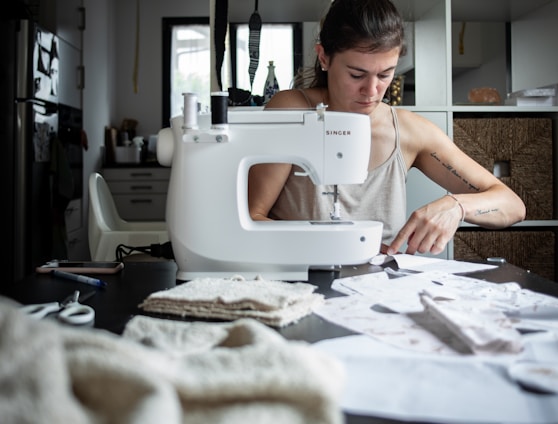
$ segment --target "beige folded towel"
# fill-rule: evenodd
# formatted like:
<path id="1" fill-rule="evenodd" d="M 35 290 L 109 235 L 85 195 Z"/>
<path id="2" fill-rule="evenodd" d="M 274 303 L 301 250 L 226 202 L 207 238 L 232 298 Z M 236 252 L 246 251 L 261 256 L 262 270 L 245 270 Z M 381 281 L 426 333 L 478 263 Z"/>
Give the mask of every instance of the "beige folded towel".
<path id="1" fill-rule="evenodd" d="M 254 320 L 245 319 L 230 323 L 191 323 L 136 316 L 129 322 L 122 337 L 101 330 L 71 327 L 52 320 L 33 320 L 12 306 L 6 306 L 0 296 L 0 329 L 2 336 L 0 346 L 0 409 L 2 424 L 49 423 L 68 422 L 80 424 L 114 423 L 123 424 L 238 424 L 253 423 L 296 424 L 340 424 L 344 420 L 339 404 L 345 376 L 342 366 L 333 358 L 303 342 L 287 341 L 275 331 Z"/>
<path id="2" fill-rule="evenodd" d="M 282 327 L 297 321 L 311 313 L 314 307 L 324 302 L 323 295 L 314 293 L 317 287 L 311 284 L 299 282 L 291 283 L 280 281 L 269 281 L 261 279 L 245 280 L 239 277 L 234 277 L 230 279 L 212 278 L 201 278 L 180 284 L 171 289 L 159 291 L 151 294 L 138 306 L 146 311 L 173 315 L 230 320 L 241 318 L 253 318 L 271 326 Z"/>

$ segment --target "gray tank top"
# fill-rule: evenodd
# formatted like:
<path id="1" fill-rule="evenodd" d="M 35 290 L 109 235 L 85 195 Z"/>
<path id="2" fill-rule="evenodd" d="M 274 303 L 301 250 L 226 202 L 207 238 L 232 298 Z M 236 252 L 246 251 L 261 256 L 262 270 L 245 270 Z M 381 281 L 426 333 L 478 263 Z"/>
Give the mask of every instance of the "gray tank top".
<path id="1" fill-rule="evenodd" d="M 407 171 L 400 147 L 399 129 L 396 111 L 392 107 L 392 114 L 396 137 L 394 150 L 388 159 L 382 164 L 369 172 L 364 184 L 338 185 L 339 200 L 341 207 L 341 218 L 348 220 L 368 220 L 379 221 L 383 223 L 383 243 L 390 243 L 406 221 L 406 183 Z M 333 196 L 322 194 L 333 190 L 333 186 L 315 186 L 308 177 L 294 175 L 304 170 L 294 164 L 290 175 L 276 202 L 270 212 L 269 217 L 278 220 L 330 220 L 330 214 L 333 210 Z"/>

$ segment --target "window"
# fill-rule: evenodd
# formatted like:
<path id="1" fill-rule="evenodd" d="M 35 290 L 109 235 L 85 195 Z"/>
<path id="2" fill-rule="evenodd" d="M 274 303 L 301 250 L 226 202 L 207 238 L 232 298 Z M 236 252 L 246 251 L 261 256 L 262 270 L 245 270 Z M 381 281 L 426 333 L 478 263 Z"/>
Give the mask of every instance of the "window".
<path id="1" fill-rule="evenodd" d="M 260 37 L 259 62 L 252 87 L 250 87 L 248 42 L 249 32 L 248 24 L 230 24 L 231 38 L 231 44 L 236 47 L 231 50 L 232 61 L 235 65 L 232 72 L 233 83 L 234 87 L 250 91 L 255 95 L 263 95 L 264 86 L 268 71 L 269 61 L 273 61 L 275 66 L 275 73 L 280 89 L 290 88 L 295 71 L 301 66 L 302 59 L 301 48 L 301 30 L 299 25 L 290 23 L 284 24 L 263 24 Z"/>
<path id="2" fill-rule="evenodd" d="M 197 94 L 202 110 L 209 110 L 210 100 L 210 35 L 209 18 L 163 18 L 163 127 L 167 127 L 171 117 L 182 113 L 183 101 L 182 92 L 193 92 Z M 259 62 L 253 84 L 253 91 L 250 86 L 248 43 L 249 30 L 247 23 L 230 23 L 226 50 L 222 71 L 222 82 L 224 92 L 230 87 L 251 91 L 253 95 L 262 96 L 267 73 L 269 61 L 274 61 L 276 77 L 281 89 L 290 87 L 295 73 L 302 63 L 302 31 L 300 23 L 281 23 L 263 24 L 260 36 L 260 47 Z"/>
<path id="3" fill-rule="evenodd" d="M 182 112 L 183 101 L 182 92 L 194 92 L 198 94 L 200 102 L 208 103 L 209 98 L 210 76 L 209 72 L 210 66 L 210 49 L 209 18 L 163 18 L 163 79 L 162 83 L 163 91 L 163 127 L 168 127 L 170 118 Z M 207 98 L 202 98 L 203 93 L 207 93 Z"/>

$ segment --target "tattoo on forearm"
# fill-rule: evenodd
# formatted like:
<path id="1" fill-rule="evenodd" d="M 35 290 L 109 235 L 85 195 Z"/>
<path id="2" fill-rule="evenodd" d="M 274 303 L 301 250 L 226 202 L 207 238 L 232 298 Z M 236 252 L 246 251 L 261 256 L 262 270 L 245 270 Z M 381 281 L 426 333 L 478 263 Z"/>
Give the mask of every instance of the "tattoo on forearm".
<path id="1" fill-rule="evenodd" d="M 472 184 L 457 171 L 452 165 L 442 162 L 435 152 L 431 152 L 431 157 L 438 162 L 445 168 L 453 175 L 458 178 L 467 186 L 468 190 L 475 191 L 480 191 L 478 187 L 477 187 Z"/>
<path id="2" fill-rule="evenodd" d="M 489 209 L 485 210 L 477 209 L 475 215 L 475 216 L 484 215 L 490 213 L 498 212 L 500 210 L 497 208 L 492 208 L 494 209 Z"/>

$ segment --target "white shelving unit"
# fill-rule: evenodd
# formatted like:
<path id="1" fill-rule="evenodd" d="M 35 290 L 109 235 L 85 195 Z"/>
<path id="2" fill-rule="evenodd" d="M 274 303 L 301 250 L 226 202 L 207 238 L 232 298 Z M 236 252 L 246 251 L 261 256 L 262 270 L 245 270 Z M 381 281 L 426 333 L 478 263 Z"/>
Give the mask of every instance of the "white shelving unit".
<path id="1" fill-rule="evenodd" d="M 403 107 L 423 115 L 438 125 L 453 139 L 454 119 L 472 117 L 539 117 L 552 119 L 552 153 L 556 163 L 558 140 L 558 107 L 533 107 L 470 105 L 466 102 L 469 89 L 479 87 L 494 87 L 498 89 L 503 101 L 508 92 L 558 83 L 558 55 L 554 54 L 554 42 L 558 37 L 558 0 L 393 0 L 407 22 L 411 22 L 413 49 L 408 54 L 412 55 L 413 68 L 405 77 L 406 84 L 412 82 L 410 87 L 405 86 L 404 97 L 410 99 L 411 105 L 404 100 Z M 442 190 L 414 169 L 408 179 L 408 212 L 444 194 Z M 529 220 L 516 225 L 513 229 L 553 232 L 558 231 L 557 209 L 558 171 L 555 166 L 548 173 L 549 182 L 553 184 L 553 211 L 551 219 Z M 464 28 L 462 43 L 465 53 L 458 56 L 459 32 Z M 453 244 L 440 256 L 454 258 Z M 554 248 L 554 267 L 558 270 L 556 255 L 558 249 Z"/>

